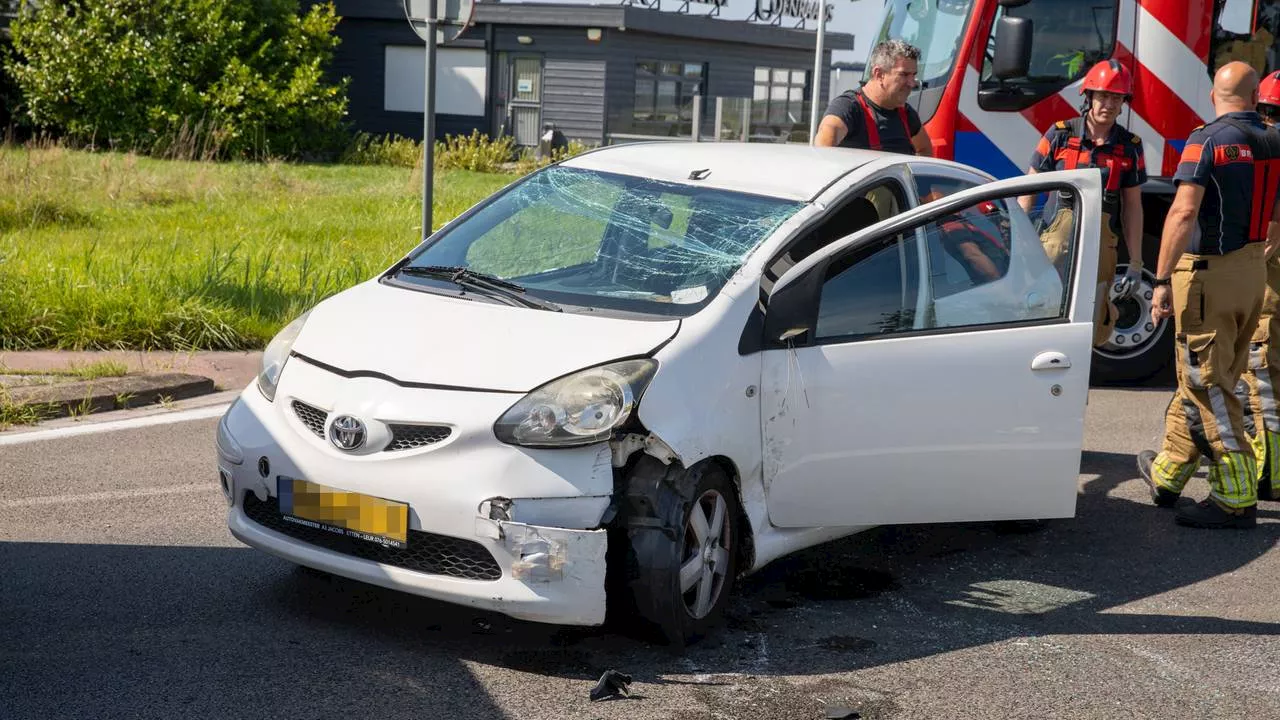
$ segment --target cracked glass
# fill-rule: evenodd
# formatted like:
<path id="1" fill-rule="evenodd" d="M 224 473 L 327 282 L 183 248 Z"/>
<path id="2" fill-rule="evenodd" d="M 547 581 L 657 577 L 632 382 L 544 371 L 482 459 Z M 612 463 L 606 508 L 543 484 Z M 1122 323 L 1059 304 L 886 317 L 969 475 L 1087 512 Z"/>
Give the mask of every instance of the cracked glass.
<path id="1" fill-rule="evenodd" d="M 553 165 L 505 191 L 476 212 L 458 223 L 413 257 L 408 265 L 462 267 L 519 284 L 529 295 L 553 301 L 569 312 L 597 308 L 664 316 L 688 316 L 704 306 L 737 271 L 753 249 L 803 206 L 801 202 L 610 173 Z M 401 276 L 408 282 L 431 287 L 454 287 L 445 279 Z"/>

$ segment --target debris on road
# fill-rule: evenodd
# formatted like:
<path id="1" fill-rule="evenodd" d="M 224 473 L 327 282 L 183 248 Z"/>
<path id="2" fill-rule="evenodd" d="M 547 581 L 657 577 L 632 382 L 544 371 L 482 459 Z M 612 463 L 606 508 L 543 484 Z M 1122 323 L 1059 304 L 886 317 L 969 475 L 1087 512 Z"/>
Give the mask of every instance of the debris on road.
<path id="1" fill-rule="evenodd" d="M 591 690 L 590 698 L 593 702 L 618 695 L 629 696 L 629 687 L 632 681 L 632 676 L 611 669 L 603 673 L 595 687 Z"/>

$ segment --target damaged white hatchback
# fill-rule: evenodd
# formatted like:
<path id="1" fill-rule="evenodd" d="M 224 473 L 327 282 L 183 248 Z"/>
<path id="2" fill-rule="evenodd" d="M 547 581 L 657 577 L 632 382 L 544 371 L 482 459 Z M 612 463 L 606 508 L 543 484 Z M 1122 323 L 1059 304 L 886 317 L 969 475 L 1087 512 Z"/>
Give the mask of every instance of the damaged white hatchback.
<path id="1" fill-rule="evenodd" d="M 1069 517 L 1074 514 L 1088 377 L 1099 229 L 1100 188 L 1096 171 L 1054 172 L 998 182 L 964 165 L 926 158 L 791 145 L 659 143 L 607 147 L 543 169 L 509 186 L 457 218 L 378 276 L 323 301 L 282 330 L 265 351 L 261 375 L 226 412 L 217 430 L 218 468 L 235 538 L 294 563 L 398 590 L 543 622 L 592 625 L 605 621 L 606 607 L 643 618 L 676 643 L 695 639 L 719 615 L 737 578 L 787 553 L 882 524 Z M 1074 210 L 1072 241 L 1048 256 L 1018 197 L 1052 191 Z"/>

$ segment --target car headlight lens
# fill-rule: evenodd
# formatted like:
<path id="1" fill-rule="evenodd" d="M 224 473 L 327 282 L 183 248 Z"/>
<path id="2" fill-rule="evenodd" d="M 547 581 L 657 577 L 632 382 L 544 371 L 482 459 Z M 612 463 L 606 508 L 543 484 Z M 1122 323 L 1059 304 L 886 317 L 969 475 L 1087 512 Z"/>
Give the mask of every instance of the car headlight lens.
<path id="1" fill-rule="evenodd" d="M 308 315 L 309 311 L 290 323 L 275 336 L 268 345 L 262 357 L 262 368 L 257 380 L 257 386 L 264 396 L 270 401 L 274 401 L 275 392 L 294 343 L 301 331 Z"/>
<path id="2" fill-rule="evenodd" d="M 531 392 L 507 411 L 495 424 L 495 434 L 502 442 L 531 447 L 561 447 L 586 445 L 608 439 L 614 430 L 627 421 L 657 368 L 657 363 L 649 358 L 616 362 L 587 369 L 556 380 Z"/>

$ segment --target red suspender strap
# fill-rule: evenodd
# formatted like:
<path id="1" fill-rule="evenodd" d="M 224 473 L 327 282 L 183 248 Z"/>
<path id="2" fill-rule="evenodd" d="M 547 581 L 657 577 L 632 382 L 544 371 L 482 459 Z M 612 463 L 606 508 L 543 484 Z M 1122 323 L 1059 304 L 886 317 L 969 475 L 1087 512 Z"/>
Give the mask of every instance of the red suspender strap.
<path id="1" fill-rule="evenodd" d="M 1074 135 L 1068 139 L 1067 150 L 1064 156 L 1064 170 L 1070 170 L 1077 169 L 1082 152 L 1081 147 L 1081 138 Z"/>
<path id="2" fill-rule="evenodd" d="M 908 139 L 912 139 L 912 133 L 910 129 L 910 125 L 906 105 L 904 105 L 899 108 L 899 116 L 903 126 L 904 134 Z"/>
<path id="3" fill-rule="evenodd" d="M 1252 220 L 1249 241 L 1265 241 L 1267 229 L 1271 219 L 1271 211 L 1280 190 L 1280 158 L 1263 159 L 1254 159 L 1254 176 L 1252 206 Z"/>
<path id="4" fill-rule="evenodd" d="M 1103 158 L 1108 170 L 1107 181 L 1105 191 L 1112 192 L 1120 189 L 1121 176 L 1133 167 L 1135 161 L 1129 160 L 1124 146 L 1116 145 L 1108 157 Z"/>
<path id="5" fill-rule="evenodd" d="M 877 121 L 875 116 L 861 92 L 856 93 L 864 114 L 864 123 L 867 135 L 869 147 L 873 150 L 882 150 Z"/>

